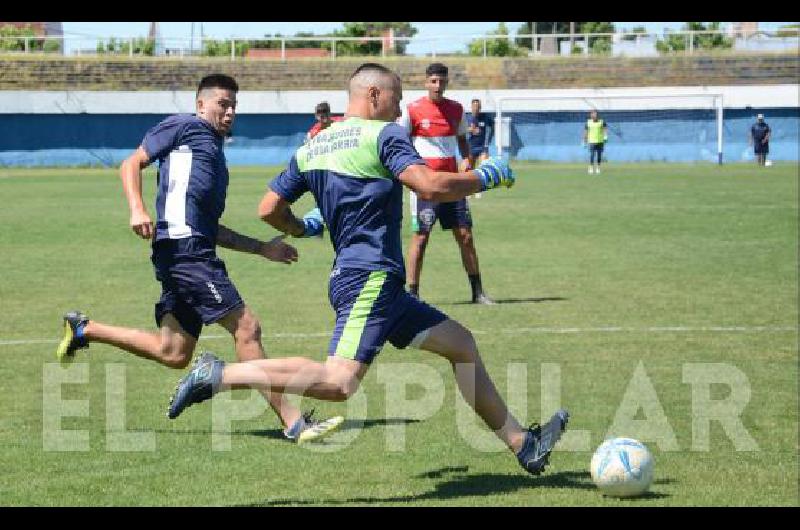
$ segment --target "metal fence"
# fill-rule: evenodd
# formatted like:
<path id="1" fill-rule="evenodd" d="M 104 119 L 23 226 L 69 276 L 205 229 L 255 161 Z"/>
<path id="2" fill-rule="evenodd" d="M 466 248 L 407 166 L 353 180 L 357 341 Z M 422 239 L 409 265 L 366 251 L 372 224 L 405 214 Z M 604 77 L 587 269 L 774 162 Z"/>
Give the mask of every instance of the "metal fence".
<path id="1" fill-rule="evenodd" d="M 732 33 L 728 31 L 666 31 L 662 33 L 641 33 L 621 32 L 611 33 L 480 35 L 470 34 L 433 37 L 342 37 L 336 36 L 203 39 L 198 40 L 168 38 L 59 36 L 37 37 L 0 37 L 0 54 L 43 54 L 73 57 L 94 56 L 150 56 L 188 58 L 195 57 L 220 57 L 232 60 L 271 59 L 284 61 L 305 58 L 324 58 L 332 60 L 343 57 L 378 56 L 422 56 L 429 57 L 461 55 L 483 57 L 497 56 L 496 45 L 506 40 L 505 54 L 532 57 L 587 55 L 594 54 L 637 57 L 670 54 L 720 53 L 758 51 L 795 51 L 800 49 L 800 30 L 785 30 L 778 32 L 757 31 L 750 34 Z M 701 37 L 715 35 L 728 39 L 723 47 L 705 48 L 700 41 Z M 412 54 L 400 54 L 398 44 L 412 44 L 420 50 Z M 461 51 L 451 51 L 453 39 L 468 41 Z M 665 43 L 671 43 L 672 49 L 664 50 Z"/>

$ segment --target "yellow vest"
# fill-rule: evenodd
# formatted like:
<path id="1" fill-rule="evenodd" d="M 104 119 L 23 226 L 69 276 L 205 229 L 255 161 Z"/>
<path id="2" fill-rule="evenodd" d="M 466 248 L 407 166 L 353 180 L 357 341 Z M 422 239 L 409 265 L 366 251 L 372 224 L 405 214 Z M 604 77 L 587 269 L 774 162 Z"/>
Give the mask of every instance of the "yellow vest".
<path id="1" fill-rule="evenodd" d="M 603 130 L 604 123 L 602 119 L 598 119 L 597 121 L 587 120 L 588 136 L 588 143 L 596 144 L 597 143 L 604 143 L 603 134 Z"/>

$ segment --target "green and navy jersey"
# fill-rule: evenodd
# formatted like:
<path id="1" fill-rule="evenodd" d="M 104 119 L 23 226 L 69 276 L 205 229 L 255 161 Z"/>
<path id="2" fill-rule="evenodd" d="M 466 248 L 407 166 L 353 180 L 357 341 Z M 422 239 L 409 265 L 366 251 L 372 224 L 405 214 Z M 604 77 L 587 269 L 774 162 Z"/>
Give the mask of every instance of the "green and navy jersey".
<path id="1" fill-rule="evenodd" d="M 392 122 L 375 121 L 353 117 L 334 123 L 297 150 L 288 167 L 270 183 L 270 188 L 291 204 L 307 191 L 312 193 L 325 221 L 336 254 L 334 268 L 389 271 L 405 279 L 401 236 L 402 216 L 402 185 L 397 178 L 408 166 L 425 163 L 413 146 L 407 129 Z"/>

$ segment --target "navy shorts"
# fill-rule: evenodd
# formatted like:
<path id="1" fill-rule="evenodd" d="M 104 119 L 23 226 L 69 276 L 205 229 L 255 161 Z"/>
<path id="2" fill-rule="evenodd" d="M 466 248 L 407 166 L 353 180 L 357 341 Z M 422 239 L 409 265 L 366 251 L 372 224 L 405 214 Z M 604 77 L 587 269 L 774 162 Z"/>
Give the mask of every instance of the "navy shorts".
<path id="1" fill-rule="evenodd" d="M 764 144 L 759 141 L 757 141 L 754 145 L 754 153 L 757 154 L 768 154 L 769 150 L 769 143 Z"/>
<path id="2" fill-rule="evenodd" d="M 597 155 L 597 161 L 600 162 L 601 160 L 603 149 L 604 143 L 590 143 L 589 145 L 590 161 L 594 160 L 595 154 Z"/>
<path id="3" fill-rule="evenodd" d="M 179 239 L 164 239 L 154 243 L 151 259 L 154 265 L 156 278 L 162 285 L 162 293 L 159 302 L 155 304 L 155 320 L 159 328 L 165 314 L 172 313 L 183 329 L 195 338 L 199 337 L 203 326 L 217 321 L 232 311 L 245 304 L 228 276 L 224 262 L 217 257 L 213 246 L 205 238 L 193 237 Z"/>
<path id="4" fill-rule="evenodd" d="M 452 229 L 458 227 L 472 228 L 472 222 L 470 210 L 466 198 L 458 201 L 442 203 L 418 199 L 415 193 L 410 192 L 410 201 L 412 230 L 416 233 L 420 232 L 429 233 L 438 219 L 443 230 Z"/>
<path id="5" fill-rule="evenodd" d="M 470 156 L 471 156 L 475 158 L 479 158 L 482 154 L 487 152 L 487 150 L 484 146 L 476 147 L 470 146 Z"/>
<path id="6" fill-rule="evenodd" d="M 444 313 L 411 295 L 405 290 L 403 277 L 387 272 L 336 268 L 331 274 L 329 285 L 329 300 L 336 313 L 336 324 L 328 349 L 329 355 L 370 364 L 387 341 L 399 349 L 407 347 L 418 334 L 448 319 Z"/>

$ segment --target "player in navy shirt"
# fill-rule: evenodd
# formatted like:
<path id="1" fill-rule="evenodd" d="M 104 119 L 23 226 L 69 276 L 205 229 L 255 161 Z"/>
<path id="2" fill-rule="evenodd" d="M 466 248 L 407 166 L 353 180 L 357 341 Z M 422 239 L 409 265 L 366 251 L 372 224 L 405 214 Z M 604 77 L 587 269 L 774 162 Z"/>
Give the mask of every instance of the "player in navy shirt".
<path id="1" fill-rule="evenodd" d="M 757 121 L 751 128 L 749 141 L 753 146 L 757 164 L 762 166 L 766 165 L 766 160 L 769 149 L 769 141 L 771 133 L 771 129 L 764 120 L 764 114 L 757 114 Z"/>
<path id="2" fill-rule="evenodd" d="M 139 356 L 173 368 L 183 368 L 189 364 L 203 326 L 218 322 L 233 335 L 238 360 L 264 359 L 265 355 L 260 340 L 260 324 L 227 275 L 225 264 L 216 256 L 216 246 L 259 255 L 269 260 L 289 264 L 297 260 L 297 250 L 282 241 L 284 235 L 265 243 L 242 235 L 218 223 L 224 209 L 229 176 L 223 149 L 224 139 L 234 121 L 238 86 L 232 77 L 215 73 L 202 79 L 198 87 L 196 114 L 170 116 L 147 132 L 140 147 L 121 165 L 120 173 L 130 210 L 130 227 L 140 238 L 153 241 L 151 260 L 162 289 L 161 298 L 155 306 L 155 320 L 161 332 L 155 333 L 107 325 L 90 319 L 77 310 L 64 316 L 64 337 L 57 349 L 57 355 L 64 363 L 73 360 L 76 350 L 88 347 L 90 341 L 110 344 Z M 341 416 L 326 422 L 317 422 L 274 394 L 264 391 L 264 395 L 287 428 L 286 437 L 303 442 L 327 433 L 342 422 Z M 142 196 L 142 170 L 157 159 L 159 163 L 155 224 L 146 210 Z"/>
<path id="3" fill-rule="evenodd" d="M 344 401 L 355 393 L 368 369 L 387 341 L 400 349 L 410 346 L 436 353 L 451 363 L 460 390 L 466 401 L 515 455 L 524 469 L 535 474 L 542 472 L 550 453 L 564 429 L 569 414 L 558 411 L 546 425 L 524 429 L 510 413 L 484 367 L 472 334 L 444 313 L 406 292 L 401 244 L 402 186 L 408 186 L 425 200 L 455 201 L 475 192 L 513 184 L 513 174 L 502 159 L 491 159 L 475 170 L 459 173 L 439 171 L 428 168 L 413 146 L 407 130 L 393 122 L 400 114 L 401 78 L 381 65 L 367 63 L 356 70 L 349 82 L 349 103 L 345 121 L 333 124 L 299 149 L 285 171 L 273 180 L 259 207 L 259 216 L 277 229 L 299 238 L 320 234 L 325 223 L 336 254 L 329 282 L 329 300 L 336 313 L 336 324 L 324 364 L 304 357 L 261 360 L 229 364 L 210 356 L 183 378 L 171 400 L 168 416 L 177 417 L 185 408 L 235 386 L 248 385 L 333 401 Z M 300 220 L 293 215 L 289 205 L 309 191 L 319 206 Z"/>
<path id="4" fill-rule="evenodd" d="M 481 158 L 488 157 L 488 147 L 494 132 L 494 123 L 493 118 L 489 115 L 481 112 L 481 102 L 478 98 L 471 100 L 471 114 L 468 118 L 469 167 L 473 168 L 478 166 Z"/>

